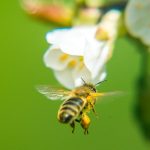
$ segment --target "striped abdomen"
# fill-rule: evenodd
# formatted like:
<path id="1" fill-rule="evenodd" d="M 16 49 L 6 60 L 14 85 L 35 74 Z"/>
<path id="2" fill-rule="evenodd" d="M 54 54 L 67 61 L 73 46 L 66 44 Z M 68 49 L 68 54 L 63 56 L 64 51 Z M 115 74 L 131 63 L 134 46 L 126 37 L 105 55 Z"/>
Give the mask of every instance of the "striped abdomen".
<path id="1" fill-rule="evenodd" d="M 85 105 L 85 101 L 82 99 L 78 97 L 74 97 L 72 98 L 71 98 L 65 101 L 64 102 L 61 106 L 58 112 L 58 120 L 62 123 L 70 123 L 76 119 L 82 110 Z"/>

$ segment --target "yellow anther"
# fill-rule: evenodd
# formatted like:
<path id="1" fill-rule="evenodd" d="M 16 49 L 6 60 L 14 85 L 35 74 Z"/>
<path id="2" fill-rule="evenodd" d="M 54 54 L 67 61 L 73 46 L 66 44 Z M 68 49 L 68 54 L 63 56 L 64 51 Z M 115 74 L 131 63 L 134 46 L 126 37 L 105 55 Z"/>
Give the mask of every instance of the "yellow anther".
<path id="1" fill-rule="evenodd" d="M 67 59 L 68 59 L 69 55 L 67 54 L 62 54 L 59 58 L 59 60 L 63 62 L 64 61 Z"/>
<path id="2" fill-rule="evenodd" d="M 109 34 L 106 30 L 101 27 L 96 31 L 96 35 L 95 35 L 97 40 L 100 40 L 105 41 L 109 40 Z"/>
<path id="3" fill-rule="evenodd" d="M 80 62 L 84 61 L 83 60 L 83 56 L 80 56 L 79 59 Z"/>
<path id="4" fill-rule="evenodd" d="M 77 61 L 75 59 L 71 60 L 68 64 L 68 67 L 72 68 L 75 67 L 76 63 L 77 65 Z"/>

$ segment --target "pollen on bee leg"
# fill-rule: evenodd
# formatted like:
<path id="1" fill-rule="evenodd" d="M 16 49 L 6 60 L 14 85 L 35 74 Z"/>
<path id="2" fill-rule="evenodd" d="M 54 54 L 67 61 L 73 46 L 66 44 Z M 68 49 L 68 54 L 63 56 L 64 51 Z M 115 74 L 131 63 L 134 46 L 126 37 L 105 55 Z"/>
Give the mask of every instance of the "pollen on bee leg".
<path id="1" fill-rule="evenodd" d="M 59 58 L 60 61 L 63 62 L 68 59 L 69 55 L 67 54 L 62 54 Z"/>
<path id="2" fill-rule="evenodd" d="M 85 114 L 83 114 L 81 118 L 81 122 L 80 122 L 82 127 L 84 130 L 84 134 L 88 134 L 88 130 L 90 123 L 91 122 L 89 117 Z"/>

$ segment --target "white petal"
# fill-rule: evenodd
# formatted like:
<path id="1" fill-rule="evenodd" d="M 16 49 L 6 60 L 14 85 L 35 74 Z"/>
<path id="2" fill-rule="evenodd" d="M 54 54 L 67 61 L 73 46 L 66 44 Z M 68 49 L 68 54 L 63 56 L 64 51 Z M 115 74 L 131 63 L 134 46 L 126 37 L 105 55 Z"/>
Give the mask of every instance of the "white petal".
<path id="1" fill-rule="evenodd" d="M 105 73 L 104 67 L 99 73 L 96 78 L 92 79 L 90 71 L 84 66 L 81 70 L 79 66 L 78 66 L 72 69 L 67 68 L 61 71 L 54 71 L 55 76 L 58 81 L 64 86 L 69 89 L 72 89 L 79 86 L 83 85 L 83 83 L 82 78 L 85 82 L 89 83 L 91 83 L 95 84 L 99 82 L 104 80 L 106 76 L 106 71 Z"/>
<path id="2" fill-rule="evenodd" d="M 52 47 L 48 49 L 44 55 L 44 62 L 46 66 L 55 70 L 63 70 L 67 65 L 70 59 L 71 58 L 67 58 L 65 61 L 61 61 L 60 58 L 63 54 L 64 56 L 64 53 L 60 50 L 56 48 Z"/>
<path id="3" fill-rule="evenodd" d="M 93 69 L 92 76 L 94 78 L 102 71 L 104 67 L 107 60 L 108 60 L 109 52 L 109 48 L 106 44 L 106 46 L 104 46 L 102 51 L 100 55 L 97 59 L 95 65 Z"/>
<path id="4" fill-rule="evenodd" d="M 83 85 L 83 83 L 82 79 L 87 83 L 91 83 L 92 82 L 91 78 L 91 74 L 89 70 L 84 66 L 81 68 L 80 69 L 80 65 L 79 65 L 73 70 L 72 75 L 74 79 L 74 82 L 76 87 L 82 85 Z"/>
<path id="5" fill-rule="evenodd" d="M 87 68 L 92 72 L 93 70 L 93 68 L 96 62 L 96 58 L 100 55 L 101 51 L 101 47 L 103 43 L 101 42 L 102 43 L 98 42 L 89 42 L 88 44 L 87 42 L 86 52 L 85 50 L 84 58 L 84 62 Z"/>
<path id="6" fill-rule="evenodd" d="M 79 35 L 84 35 L 84 37 L 88 40 L 95 39 L 95 35 L 97 28 L 97 26 L 77 26 L 73 28 L 74 30 L 78 31 Z"/>
<path id="7" fill-rule="evenodd" d="M 99 82 L 104 81 L 107 75 L 107 74 L 104 68 L 103 68 L 101 72 L 100 71 L 96 78 L 93 79 L 93 84 L 97 84 Z"/>
<path id="8" fill-rule="evenodd" d="M 96 31 L 96 26 L 79 26 L 81 27 L 76 27 L 68 29 L 57 29 L 53 31 L 48 33 L 46 37 L 48 43 L 57 45 L 63 52 L 68 54 L 70 55 L 83 56 L 85 50 L 86 42 L 87 38 L 88 40 L 92 40 L 94 38 Z"/>
<path id="9" fill-rule="evenodd" d="M 125 15 L 125 21 L 128 31 L 134 36 L 141 39 L 145 44 L 150 45 L 150 21 L 149 17 L 150 11 L 150 0 L 130 0 L 126 8 Z"/>
<path id="10" fill-rule="evenodd" d="M 46 38 L 47 42 L 50 44 L 52 44 L 59 45 L 59 44 L 64 37 L 64 35 L 71 29 L 69 28 L 61 28 L 63 29 L 59 28 L 61 29 L 56 29 L 52 31 L 47 33 Z"/>
<path id="11" fill-rule="evenodd" d="M 81 26 L 79 27 L 75 27 L 69 30 L 69 32 L 64 35 L 64 37 L 61 42 L 60 45 L 61 50 L 65 53 L 72 55 L 83 56 L 86 46 L 86 42 L 88 38 L 90 40 L 94 38 L 96 31 L 96 26 L 90 26 L 92 27 L 86 26 Z"/>
<path id="12" fill-rule="evenodd" d="M 74 82 L 74 80 L 72 76 L 72 70 L 68 68 L 67 69 L 60 71 L 54 71 L 55 76 L 58 81 L 65 87 L 69 89 L 73 89 L 75 87 Z"/>
<path id="13" fill-rule="evenodd" d="M 84 61 L 86 66 L 90 71 L 92 75 L 92 78 L 95 78 L 98 74 L 103 68 L 109 56 L 109 51 L 110 49 L 107 43 L 108 42 L 95 42 L 95 45 L 94 43 L 90 43 L 86 46 L 88 46 L 86 53 L 85 51 Z"/>
<path id="14" fill-rule="evenodd" d="M 99 82 L 104 81 L 107 75 L 106 70 L 105 72 L 105 68 L 103 68 L 101 72 L 98 73 L 100 74 L 96 75 L 98 76 L 93 79 L 91 77 L 91 81 L 88 83 L 91 83 L 95 85 L 96 84 Z"/>
<path id="15" fill-rule="evenodd" d="M 76 34 L 74 33 L 73 35 L 69 34 L 71 35 L 67 34 L 64 38 L 64 40 L 63 38 L 60 44 L 60 48 L 63 52 L 68 54 L 70 55 L 83 56 L 83 55 L 85 48 L 85 41 L 86 43 L 84 36 L 80 35 L 76 33 Z"/>
<path id="16" fill-rule="evenodd" d="M 117 33 L 118 31 L 118 27 L 120 22 L 120 18 L 122 14 L 119 10 L 115 10 L 111 9 L 113 10 L 108 11 L 104 16 L 102 19 L 102 20 L 99 25 L 100 28 L 108 33 L 109 39 L 116 38 Z"/>

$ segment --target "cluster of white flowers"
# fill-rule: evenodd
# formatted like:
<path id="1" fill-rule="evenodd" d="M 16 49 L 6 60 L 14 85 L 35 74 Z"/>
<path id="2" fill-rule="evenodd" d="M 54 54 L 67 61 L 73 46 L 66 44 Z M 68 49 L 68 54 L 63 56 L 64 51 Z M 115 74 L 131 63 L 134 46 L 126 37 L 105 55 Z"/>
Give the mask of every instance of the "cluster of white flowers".
<path id="1" fill-rule="evenodd" d="M 117 33 L 117 22 L 120 16 L 120 12 L 112 10 L 106 14 L 99 25 L 95 26 L 78 26 L 71 28 L 61 29 L 57 29 L 48 33 L 46 37 L 47 41 L 50 45 L 49 49 L 45 52 L 44 59 L 45 65 L 53 70 L 56 78 L 59 82 L 67 88 L 71 89 L 82 84 L 82 78 L 87 82 L 96 83 L 105 79 L 106 76 L 105 65 L 112 52 L 113 42 L 116 37 Z"/>
<path id="2" fill-rule="evenodd" d="M 63 85 L 67 88 L 71 89 L 82 84 L 82 77 L 86 82 L 90 82 L 94 84 L 101 81 L 105 79 L 106 76 L 105 65 L 107 61 L 111 56 L 114 43 L 118 33 L 118 27 L 120 19 L 121 11 L 111 10 L 103 16 L 102 20 L 101 20 L 100 24 L 93 26 L 76 26 L 71 28 L 61 29 L 57 29 L 48 33 L 46 37 L 47 41 L 50 45 L 49 49 L 45 52 L 44 59 L 45 64 L 48 68 L 53 69 L 56 79 Z M 128 31 L 134 36 L 140 39 L 146 45 L 150 46 L 150 21 L 147 17 L 150 13 L 150 0 L 130 0 L 127 5 L 125 12 L 125 23 Z"/>

